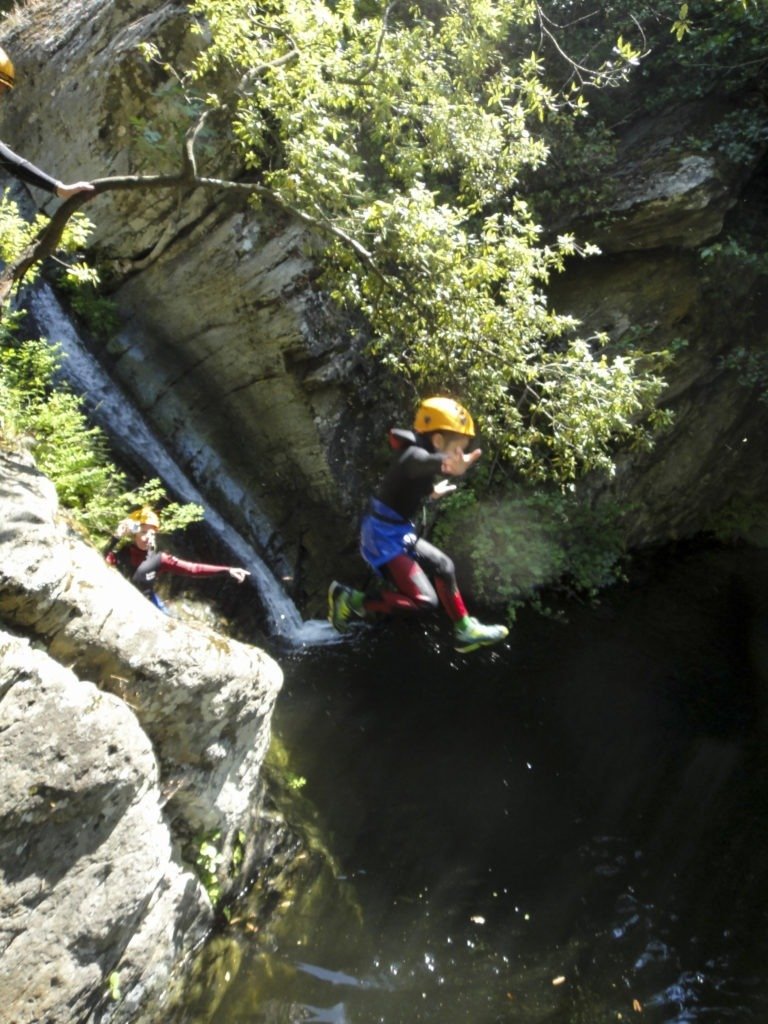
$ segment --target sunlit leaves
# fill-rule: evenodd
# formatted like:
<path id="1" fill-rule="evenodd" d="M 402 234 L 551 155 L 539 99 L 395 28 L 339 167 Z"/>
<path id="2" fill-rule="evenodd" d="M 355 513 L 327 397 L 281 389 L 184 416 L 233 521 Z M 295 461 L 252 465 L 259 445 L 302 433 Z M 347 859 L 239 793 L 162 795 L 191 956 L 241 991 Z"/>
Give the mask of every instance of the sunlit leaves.
<path id="1" fill-rule="evenodd" d="M 191 72 L 201 86 L 215 69 L 218 81 L 230 83 L 208 99 L 227 111 L 247 169 L 280 204 L 313 220 L 321 230 L 323 283 L 336 300 L 369 323 L 372 354 L 412 383 L 414 390 L 451 390 L 460 394 L 482 420 L 485 437 L 529 476 L 567 480 L 584 469 L 608 466 L 615 438 L 630 434 L 650 408 L 661 384 L 629 357 L 613 362 L 596 343 L 579 341 L 572 320 L 549 310 L 542 290 L 576 245 L 567 236 L 546 247 L 518 191 L 522 173 L 543 164 L 548 152 L 535 127 L 563 102 L 545 84 L 542 56 L 535 52 L 514 53 L 513 43 L 541 12 L 530 0 L 437 0 L 431 5 L 327 3 L 322 0 L 195 0 L 191 8 L 210 40 Z M 636 53 L 621 37 L 615 47 L 616 67 L 634 61 Z M 578 112 L 582 97 L 569 100 Z"/>

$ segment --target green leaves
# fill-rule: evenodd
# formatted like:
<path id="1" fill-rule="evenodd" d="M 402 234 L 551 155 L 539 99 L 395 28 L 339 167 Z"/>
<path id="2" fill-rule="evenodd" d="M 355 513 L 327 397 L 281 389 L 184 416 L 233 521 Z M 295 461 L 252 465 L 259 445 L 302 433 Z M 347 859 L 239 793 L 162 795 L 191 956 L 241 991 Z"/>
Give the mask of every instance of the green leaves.
<path id="1" fill-rule="evenodd" d="M 689 7 L 688 3 L 683 3 L 679 9 L 677 20 L 672 25 L 671 31 L 675 36 L 678 42 L 682 41 L 686 34 L 692 30 L 692 25 L 689 16 Z"/>
<path id="2" fill-rule="evenodd" d="M 82 399 L 59 385 L 54 391 L 53 378 L 59 366 L 59 350 L 43 339 L 18 342 L 15 338 L 13 321 L 4 321 L 0 338 L 0 444 L 11 447 L 23 436 L 31 446 L 37 465 L 55 484 L 60 503 L 95 542 L 101 544 L 107 540 L 118 521 L 135 508 L 148 504 L 157 506 L 167 499 L 160 480 L 152 480 L 137 489 L 128 489 L 125 475 L 113 464 L 105 435 L 99 428 L 90 426 L 84 412 Z M 204 510 L 199 505 L 170 503 L 162 511 L 164 532 L 181 528 L 204 517 Z"/>
<path id="3" fill-rule="evenodd" d="M 632 435 L 661 388 L 660 378 L 645 376 L 639 362 L 627 357 L 615 362 L 593 342 L 578 341 L 572 319 L 549 310 L 542 289 L 576 247 L 570 237 L 545 246 L 517 189 L 522 171 L 542 165 L 548 150 L 534 129 L 559 103 L 543 82 L 544 66 L 539 53 L 515 52 L 512 44 L 540 12 L 536 4 L 521 0 L 444 0 L 428 8 L 324 3 L 320 0 L 280 0 L 259 4 L 244 0 L 194 0 L 193 13 L 208 23 L 211 42 L 190 73 L 200 81 L 225 67 L 238 86 L 212 100 L 232 112 L 233 133 L 254 176 L 280 202 L 335 234 L 322 248 L 323 283 L 339 304 L 368 321 L 371 354 L 418 391 L 449 390 L 459 393 L 481 420 L 485 439 L 528 476 L 566 481 L 585 469 L 610 467 L 614 440 Z M 637 51 L 621 36 L 614 49 L 620 65 L 637 61 Z"/>

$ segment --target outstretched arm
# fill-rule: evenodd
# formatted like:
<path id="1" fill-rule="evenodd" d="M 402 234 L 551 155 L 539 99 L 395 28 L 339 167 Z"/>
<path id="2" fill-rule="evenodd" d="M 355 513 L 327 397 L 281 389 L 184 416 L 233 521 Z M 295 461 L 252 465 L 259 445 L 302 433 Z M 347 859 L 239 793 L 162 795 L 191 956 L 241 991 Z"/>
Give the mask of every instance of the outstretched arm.
<path id="1" fill-rule="evenodd" d="M 161 573 L 167 572 L 175 575 L 190 576 L 210 576 L 228 574 L 238 582 L 243 582 L 250 573 L 243 568 L 190 562 L 176 557 L 167 553 L 162 553 L 159 569 Z"/>
<path id="2" fill-rule="evenodd" d="M 55 179 L 19 155 L 4 143 L 0 142 L 0 166 L 27 184 L 40 188 L 65 199 L 81 192 L 94 191 L 94 187 L 91 183 L 82 181 L 67 185 Z"/>

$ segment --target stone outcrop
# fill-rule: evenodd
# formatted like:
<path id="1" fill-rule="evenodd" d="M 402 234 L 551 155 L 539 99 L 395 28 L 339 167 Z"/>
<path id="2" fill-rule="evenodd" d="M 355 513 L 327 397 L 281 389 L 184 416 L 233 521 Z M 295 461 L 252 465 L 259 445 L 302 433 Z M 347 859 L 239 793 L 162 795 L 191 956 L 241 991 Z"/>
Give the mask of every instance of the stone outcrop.
<path id="1" fill-rule="evenodd" d="M 768 302 L 760 269 L 740 262 L 709 264 L 702 258 L 701 248 L 723 241 L 746 225 L 759 237 L 768 220 L 761 183 L 766 149 L 756 149 L 750 162 L 733 163 L 716 149 L 680 139 L 709 139 L 719 123 L 734 115 L 734 106 L 703 101 L 684 105 L 630 125 L 621 136 L 610 184 L 614 199 L 599 210 L 583 211 L 571 221 L 580 235 L 598 242 L 603 254 L 570 267 L 552 286 L 553 302 L 617 344 L 633 335 L 647 351 L 674 351 L 662 404 L 675 414 L 672 428 L 657 438 L 652 451 L 621 454 L 614 478 L 591 480 L 585 490 L 602 501 L 619 503 L 624 512 L 625 544 L 639 547 L 715 530 L 763 544 L 768 536 L 756 513 L 768 503 L 768 467 L 762 451 L 768 425 L 768 407 L 760 384 L 737 366 L 729 366 L 729 355 L 737 346 L 768 359 L 765 325 L 768 320 Z"/>
<path id="2" fill-rule="evenodd" d="M 270 736 L 271 712 L 283 678 L 277 665 L 264 653 L 202 627 L 194 628 L 164 616 L 58 517 L 55 491 L 27 456 L 0 453 L 0 623 L 46 647 L 46 655 L 15 636 L 0 636 L 0 733 L 4 786 L 0 819 L 0 870 L 3 876 L 4 920 L 0 951 L 0 993 L 4 1007 L 14 1006 L 13 1022 L 91 1020 L 102 999 L 108 973 L 117 972 L 123 997 L 114 1010 L 125 1019 L 146 999 L 157 998 L 177 961 L 192 947 L 211 917 L 206 895 L 179 859 L 177 845 L 218 831 L 223 889 L 234 882 L 228 875 L 233 845 L 246 835 L 243 870 L 250 870 L 259 841 L 260 773 Z M 69 1003 L 81 1015 L 66 1016 Z"/>
<path id="3" fill-rule="evenodd" d="M 0 493 L 3 527 L 0 537 L 0 617 L 7 623 L 43 638 L 50 656 L 122 697 L 136 711 L 177 791 L 170 799 L 169 812 L 180 815 L 193 831 L 232 830 L 246 822 L 268 741 L 270 715 L 283 678 L 277 664 L 263 652 L 207 630 L 194 629 L 180 621 L 166 618 L 56 516 L 57 506 L 52 486 L 33 466 L 4 453 L 0 457 Z"/>
<path id="4" fill-rule="evenodd" d="M 210 905 L 196 878 L 179 864 L 163 809 L 157 762 L 152 746 L 134 714 L 123 701 L 96 688 L 16 636 L 0 631 L 0 760 L 3 782 L 0 803 L 0 1002 L 4 1024 L 68 1024 L 76 1020 L 126 1019 L 149 995 L 163 992 L 173 967 L 203 934 L 211 919 Z"/>

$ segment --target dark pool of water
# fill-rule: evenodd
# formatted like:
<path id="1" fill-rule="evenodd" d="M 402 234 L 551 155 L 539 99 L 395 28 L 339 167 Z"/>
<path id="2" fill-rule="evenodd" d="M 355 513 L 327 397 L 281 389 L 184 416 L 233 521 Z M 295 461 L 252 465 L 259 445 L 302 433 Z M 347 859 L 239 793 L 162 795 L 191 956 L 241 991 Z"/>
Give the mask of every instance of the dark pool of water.
<path id="1" fill-rule="evenodd" d="M 243 943 L 241 961 L 213 1018 L 219 1024 L 307 1021 L 352 1024 L 439 1024 L 661 1022 L 768 1021 L 768 988 L 764 963 L 768 952 L 768 553 L 751 551 L 690 553 L 614 589 L 596 609 L 568 603 L 563 622 L 524 614 L 504 647 L 465 656 L 453 654 L 442 622 L 371 629 L 347 643 L 281 658 L 286 678 L 275 725 L 291 752 L 291 769 L 307 779 L 303 792 L 335 861 L 338 913 L 331 907 L 310 921 L 302 904 L 286 911 L 280 940 L 266 949 L 257 936 Z"/>

